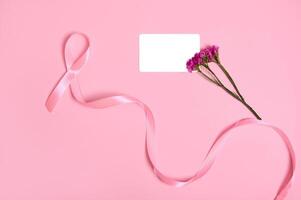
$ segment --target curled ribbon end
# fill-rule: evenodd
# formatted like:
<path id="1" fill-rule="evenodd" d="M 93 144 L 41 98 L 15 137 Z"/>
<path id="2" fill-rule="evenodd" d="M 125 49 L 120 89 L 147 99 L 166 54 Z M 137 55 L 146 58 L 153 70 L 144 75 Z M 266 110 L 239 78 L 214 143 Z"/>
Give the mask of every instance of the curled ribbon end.
<path id="1" fill-rule="evenodd" d="M 51 103 L 49 103 L 48 99 L 45 104 L 45 106 L 49 113 L 50 112 L 51 113 L 53 111 L 54 107 Z"/>

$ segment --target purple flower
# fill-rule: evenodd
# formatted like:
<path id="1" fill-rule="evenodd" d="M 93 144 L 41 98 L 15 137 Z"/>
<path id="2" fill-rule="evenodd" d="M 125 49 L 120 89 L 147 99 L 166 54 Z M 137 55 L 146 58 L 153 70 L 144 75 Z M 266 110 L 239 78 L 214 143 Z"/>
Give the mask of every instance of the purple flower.
<path id="1" fill-rule="evenodd" d="M 199 54 L 200 53 L 196 53 L 192 59 L 194 64 L 197 65 L 201 64 L 202 60 Z"/>
<path id="2" fill-rule="evenodd" d="M 203 51 L 207 59 L 207 62 L 211 62 L 213 58 L 213 56 L 211 52 L 211 48 L 212 47 L 208 46 L 201 50 L 202 51 Z"/>
<path id="3" fill-rule="evenodd" d="M 206 53 L 205 52 L 201 50 L 199 54 L 200 57 L 203 61 L 205 57 L 206 59 Z"/>
<path id="4" fill-rule="evenodd" d="M 196 53 L 192 58 L 187 61 L 186 66 L 188 71 L 191 72 L 198 66 L 201 65 L 211 62 L 219 62 L 218 59 L 218 51 L 219 47 L 214 45 L 208 45 L 200 50 L 200 52 Z"/>
<path id="5" fill-rule="evenodd" d="M 195 68 L 195 65 L 192 59 L 189 59 L 186 64 L 186 66 L 187 70 L 191 73 Z"/>
<path id="6" fill-rule="evenodd" d="M 211 50 L 211 54 L 214 56 L 217 56 L 218 55 L 218 51 L 219 47 L 214 45 L 212 45 L 210 49 Z"/>

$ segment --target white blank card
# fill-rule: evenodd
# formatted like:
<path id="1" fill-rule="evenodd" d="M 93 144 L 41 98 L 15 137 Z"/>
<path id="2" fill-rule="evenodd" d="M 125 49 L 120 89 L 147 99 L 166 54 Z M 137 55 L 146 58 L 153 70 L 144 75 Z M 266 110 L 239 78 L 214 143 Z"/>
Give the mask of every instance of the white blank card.
<path id="1" fill-rule="evenodd" d="M 200 50 L 200 38 L 199 34 L 139 34 L 139 71 L 142 72 L 187 72 L 186 65 L 187 60 Z"/>

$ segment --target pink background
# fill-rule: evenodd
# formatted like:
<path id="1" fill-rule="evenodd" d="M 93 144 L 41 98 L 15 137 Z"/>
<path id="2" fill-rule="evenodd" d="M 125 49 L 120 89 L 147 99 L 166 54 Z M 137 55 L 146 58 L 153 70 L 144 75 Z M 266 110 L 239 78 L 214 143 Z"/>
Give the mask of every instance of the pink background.
<path id="1" fill-rule="evenodd" d="M 174 1 L 170 0 L 92 1 L 72 1 L 62 0 L 42 1 L 0 0 L 0 7 L 0 111 L 0 199 L 63 200 L 130 199 L 218 200 L 223 199 L 272 199 L 284 175 L 287 163 L 287 157 L 284 146 L 279 139 L 269 129 L 250 126 L 235 130 L 235 135 L 227 144 L 210 172 L 201 179 L 183 188 L 170 187 L 158 181 L 147 167 L 144 154 L 144 113 L 133 105 L 123 106 L 102 110 L 91 110 L 76 104 L 67 92 L 52 114 L 47 112 L 44 103 L 53 86 L 65 70 L 62 54 L 62 45 L 65 37 L 72 31 L 80 31 L 87 34 L 91 41 L 91 56 L 87 66 L 82 71 L 79 78 L 85 94 L 90 95 L 118 92 L 127 93 L 137 97 L 149 105 L 156 117 L 158 136 L 159 168 L 170 175 L 181 176 L 193 174 L 200 164 L 218 131 L 231 122 L 251 115 L 245 108 L 221 90 L 195 75 L 184 73 L 138 73 L 138 34 L 143 33 L 199 33 L 203 44 L 211 43 L 221 45 L 221 59 L 233 76 L 247 100 L 265 120 L 278 126 L 286 131 L 294 146 L 299 162 L 301 151 L 301 113 L 299 84 L 300 64 L 299 60 L 301 6 L 298 0 L 201 1 L 197 0 Z M 287 199 L 301 199 L 301 172 L 298 164 L 295 181 Z"/>

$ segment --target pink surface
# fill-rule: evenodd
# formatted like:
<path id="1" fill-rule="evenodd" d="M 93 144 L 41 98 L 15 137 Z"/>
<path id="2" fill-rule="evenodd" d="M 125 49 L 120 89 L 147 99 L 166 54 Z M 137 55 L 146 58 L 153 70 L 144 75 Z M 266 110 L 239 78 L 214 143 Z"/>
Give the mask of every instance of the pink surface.
<path id="1" fill-rule="evenodd" d="M 62 45 L 65 38 L 71 31 L 78 30 L 89 35 L 91 42 L 91 58 L 78 77 L 85 95 L 102 95 L 114 92 L 128 93 L 139 98 L 151 107 L 157 121 L 158 159 L 159 167 L 166 173 L 177 176 L 190 175 L 197 169 L 218 131 L 231 122 L 250 115 L 245 109 L 222 91 L 197 76 L 186 73 L 138 73 L 138 33 L 199 33 L 203 43 L 214 43 L 221 46 L 221 58 L 235 79 L 244 95 L 265 120 L 277 125 L 287 132 L 294 146 L 298 162 L 301 153 L 300 118 L 301 112 L 298 74 L 300 73 L 298 57 L 300 42 L 300 3 L 296 1 L 237 1 L 213 2 L 187 1 L 183 2 L 165 1 L 136 1 L 54 1 L 46 3 L 39 1 L 0 1 L 0 60 L 1 72 L 0 87 L 2 93 L 0 102 L 1 116 L 0 153 L 0 199 L 167 199 L 272 199 L 284 175 L 287 164 L 286 152 L 283 144 L 270 130 L 260 127 L 246 127 L 235 130 L 236 134 L 225 147 L 210 172 L 200 180 L 182 188 L 174 188 L 160 183 L 147 168 L 144 153 L 144 117 L 142 111 L 133 106 L 121 106 L 104 110 L 93 110 L 80 106 L 71 99 L 69 95 L 65 95 L 53 114 L 49 114 L 44 105 L 46 99 L 54 84 L 65 70 L 63 62 Z M 295 181 L 287 199 L 301 199 L 301 193 L 298 189 L 301 184 L 300 168 L 297 164 Z"/>

